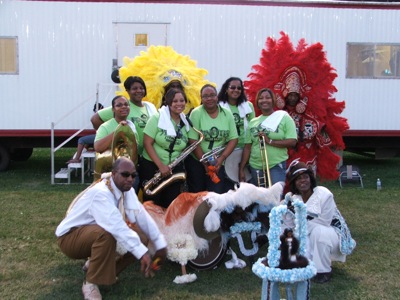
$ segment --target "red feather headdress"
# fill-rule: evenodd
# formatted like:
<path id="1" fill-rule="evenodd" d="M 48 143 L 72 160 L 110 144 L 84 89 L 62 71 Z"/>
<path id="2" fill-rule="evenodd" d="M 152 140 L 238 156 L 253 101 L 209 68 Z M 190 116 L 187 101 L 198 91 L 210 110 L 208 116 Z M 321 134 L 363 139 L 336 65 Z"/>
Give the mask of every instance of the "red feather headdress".
<path id="1" fill-rule="evenodd" d="M 289 151 L 289 158 L 288 163 L 297 158 L 311 165 L 319 176 L 323 179 L 337 179 L 338 175 L 337 167 L 340 157 L 332 151 L 337 150 L 343 150 L 345 146 L 342 137 L 342 132 L 349 128 L 346 118 L 338 116 L 345 107 L 345 101 L 339 102 L 332 96 L 337 90 L 333 83 L 338 74 L 328 61 L 321 42 L 308 46 L 304 39 L 300 40 L 296 48 L 292 44 L 288 35 L 282 32 L 279 41 L 268 36 L 265 48 L 261 53 L 260 63 L 252 67 L 252 71 L 248 76 L 249 80 L 243 82 L 249 99 L 254 105 L 257 116 L 260 112 L 256 104 L 256 95 L 259 90 L 266 87 L 271 88 L 276 94 L 276 109 L 285 109 L 285 98 L 289 92 L 297 92 L 301 97 L 295 113 L 300 120 L 298 126 L 303 130 L 306 122 L 308 127 L 312 123 L 317 130 L 312 140 L 303 140 L 299 138 L 297 149 Z"/>

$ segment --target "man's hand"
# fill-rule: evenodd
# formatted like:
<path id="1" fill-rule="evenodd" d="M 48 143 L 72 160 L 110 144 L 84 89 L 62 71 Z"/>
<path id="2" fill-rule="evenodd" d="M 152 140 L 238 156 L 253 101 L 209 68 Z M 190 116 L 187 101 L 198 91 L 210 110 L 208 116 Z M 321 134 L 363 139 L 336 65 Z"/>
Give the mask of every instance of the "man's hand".
<path id="1" fill-rule="evenodd" d="M 160 270 L 159 269 L 163 264 L 165 261 L 167 254 L 167 248 L 163 248 L 156 251 L 153 257 L 153 261 L 152 268 L 154 271 Z"/>
<path id="2" fill-rule="evenodd" d="M 151 272 L 151 263 L 152 263 L 150 255 L 147 251 L 140 259 L 141 267 L 141 272 L 146 276 L 144 277 L 149 277 Z"/>

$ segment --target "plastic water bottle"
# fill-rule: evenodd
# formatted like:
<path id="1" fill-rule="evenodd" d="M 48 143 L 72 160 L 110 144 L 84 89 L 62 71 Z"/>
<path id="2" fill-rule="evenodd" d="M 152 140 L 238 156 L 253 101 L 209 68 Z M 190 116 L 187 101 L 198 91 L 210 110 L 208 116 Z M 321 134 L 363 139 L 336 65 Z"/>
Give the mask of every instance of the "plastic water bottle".
<path id="1" fill-rule="evenodd" d="M 377 184 L 377 189 L 379 192 L 382 188 L 381 181 L 378 177 L 377 181 L 376 186 Z"/>

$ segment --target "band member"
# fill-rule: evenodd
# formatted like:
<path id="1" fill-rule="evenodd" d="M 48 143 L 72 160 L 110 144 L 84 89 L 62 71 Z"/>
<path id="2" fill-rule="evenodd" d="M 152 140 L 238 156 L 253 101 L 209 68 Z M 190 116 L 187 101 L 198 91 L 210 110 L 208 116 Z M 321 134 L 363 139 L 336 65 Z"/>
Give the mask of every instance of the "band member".
<path id="1" fill-rule="evenodd" d="M 188 145 L 188 134 L 193 130 L 190 126 L 183 112 L 187 102 L 186 94 L 181 89 L 170 89 L 165 96 L 165 102 L 166 106 L 162 106 L 157 114 L 153 115 L 148 122 L 144 130 L 144 148 L 142 164 L 142 184 L 146 185 L 146 181 L 151 180 L 156 173 L 160 172 L 162 177 L 166 179 L 174 173 L 185 172 L 183 161 L 177 164 L 172 170 L 169 165 L 177 159 L 178 159 L 182 152 Z M 167 208 L 172 201 L 182 192 L 183 186 L 183 181 L 179 180 L 169 184 L 163 189 L 162 194 L 148 195 L 149 190 L 145 190 L 143 196 L 145 201 L 152 200 L 158 205 Z"/>
<path id="2" fill-rule="evenodd" d="M 147 247 L 141 240 L 138 234 L 128 226 L 127 222 L 139 232 L 143 233 L 154 245 L 156 252 L 152 259 L 162 265 L 166 257 L 166 240 L 159 230 L 156 224 L 139 201 L 132 187 L 133 182 L 136 176 L 136 171 L 133 161 L 123 157 L 116 160 L 113 166 L 111 177 L 105 178 L 90 187 L 73 202 L 65 218 L 56 229 L 57 242 L 62 252 L 67 256 L 74 259 L 84 259 L 91 257 L 87 265 L 86 278 L 82 287 L 84 299 L 102 299 L 98 285 L 110 285 L 116 283 L 116 275 L 134 261 L 139 260 L 141 265 L 141 271 L 148 277 L 152 271 L 152 260 Z M 124 255 L 117 257 L 117 244 L 127 251 Z"/>
<path id="3" fill-rule="evenodd" d="M 98 129 L 96 133 L 95 139 L 94 146 L 95 151 L 101 153 L 107 150 L 110 150 L 113 138 L 114 132 L 119 124 L 123 125 L 130 126 L 135 135 L 137 143 L 141 142 L 140 141 L 136 131 L 136 128 L 132 122 L 126 119 L 130 112 L 130 107 L 128 102 L 126 98 L 122 96 L 116 96 L 112 101 L 112 110 L 114 117 L 101 125 Z"/>
<path id="4" fill-rule="evenodd" d="M 237 147 L 242 148 L 244 147 L 244 143 L 246 132 L 248 127 L 249 121 L 255 117 L 254 108 L 252 103 L 248 101 L 244 91 L 243 83 L 241 79 L 237 77 L 230 77 L 224 82 L 218 95 L 219 104 L 223 107 L 229 109 L 233 114 L 239 138 Z"/>
<path id="5" fill-rule="evenodd" d="M 229 110 L 218 105 L 217 91 L 215 87 L 207 83 L 201 90 L 202 105 L 196 108 L 191 112 L 190 117 L 194 127 L 200 129 L 204 136 L 203 140 L 200 144 L 194 151 L 194 155 L 188 157 L 185 161 L 185 166 L 188 174 L 187 183 L 190 192 L 213 191 L 219 193 L 224 193 L 233 188 L 233 183 L 226 177 L 224 165 L 224 161 L 232 152 L 236 146 L 238 141 L 238 136 L 233 116 Z M 209 157 L 213 160 L 199 162 L 204 154 L 218 148 L 220 145 L 224 149 L 214 157 Z M 192 143 L 198 139 L 198 134 L 194 132 L 189 135 L 189 142 Z"/>
<path id="6" fill-rule="evenodd" d="M 125 89 L 129 96 L 129 103 L 130 111 L 127 119 L 133 122 L 136 128 L 138 135 L 139 139 L 138 148 L 138 153 L 141 157 L 143 150 L 143 131 L 150 116 L 156 113 L 157 110 L 153 104 L 149 102 L 143 100 L 147 93 L 146 85 L 142 78 L 135 76 L 130 76 L 124 81 L 124 85 Z M 98 129 L 101 124 L 113 118 L 113 114 L 112 107 L 108 107 L 99 111 L 93 116 L 91 120 L 94 128 Z"/>
<path id="7" fill-rule="evenodd" d="M 275 101 L 275 96 L 271 89 L 263 88 L 257 94 L 256 99 L 256 107 L 261 110 L 262 114 L 250 121 L 248 130 L 246 135 L 245 144 L 239 168 L 239 177 L 241 181 L 245 181 L 244 169 L 249 161 L 252 178 L 250 182 L 258 186 L 269 187 L 266 183 L 268 174 L 271 176 L 270 180 L 272 185 L 280 181 L 285 181 L 286 171 L 286 161 L 288 158 L 288 150 L 296 145 L 297 136 L 294 121 L 285 111 L 274 111 Z M 260 147 L 265 148 L 266 152 L 260 151 Z M 264 140 L 260 142 L 260 138 L 264 138 Z"/>

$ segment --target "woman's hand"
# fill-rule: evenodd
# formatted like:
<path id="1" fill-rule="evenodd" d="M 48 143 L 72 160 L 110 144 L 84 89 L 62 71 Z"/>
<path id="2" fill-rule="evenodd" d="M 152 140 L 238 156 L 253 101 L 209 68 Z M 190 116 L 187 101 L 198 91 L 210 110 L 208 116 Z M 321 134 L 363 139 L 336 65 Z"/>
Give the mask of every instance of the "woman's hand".
<path id="1" fill-rule="evenodd" d="M 258 135 L 261 140 L 263 137 L 266 144 L 270 144 L 271 139 L 269 138 L 265 132 L 259 132 Z"/>
<path id="2" fill-rule="evenodd" d="M 162 177 L 166 177 L 170 175 L 172 175 L 172 170 L 169 168 L 170 167 L 163 164 L 161 164 L 161 166 L 159 168 L 160 174 L 161 172 Z"/>
<path id="3" fill-rule="evenodd" d="M 246 182 L 245 173 L 243 169 L 239 168 L 239 182 Z"/>
<path id="4" fill-rule="evenodd" d="M 225 156 L 223 155 L 221 155 L 217 158 L 215 166 L 216 170 L 217 174 L 220 168 L 223 164 L 225 160 Z"/>

